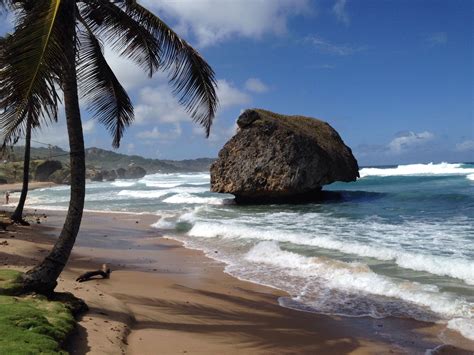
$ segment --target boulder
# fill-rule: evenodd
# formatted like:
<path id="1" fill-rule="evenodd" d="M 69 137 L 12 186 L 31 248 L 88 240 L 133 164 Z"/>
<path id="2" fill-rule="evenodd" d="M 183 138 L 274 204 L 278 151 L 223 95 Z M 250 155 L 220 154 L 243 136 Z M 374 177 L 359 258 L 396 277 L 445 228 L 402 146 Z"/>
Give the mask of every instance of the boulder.
<path id="1" fill-rule="evenodd" d="M 102 170 L 103 178 L 106 181 L 115 181 L 117 178 L 117 172 L 116 174 L 115 170 L 104 170 L 103 172 Z"/>
<path id="2" fill-rule="evenodd" d="M 70 185 L 71 182 L 70 171 L 68 168 L 64 168 L 56 171 L 52 174 L 50 176 L 48 181 L 55 182 L 53 183 L 59 184 Z"/>
<path id="3" fill-rule="evenodd" d="M 131 166 L 126 170 L 124 178 L 127 179 L 138 179 L 144 177 L 146 174 L 147 173 L 145 169 L 139 166 Z"/>
<path id="4" fill-rule="evenodd" d="M 94 170 L 93 172 L 92 170 L 89 176 L 91 180 L 91 181 L 98 182 L 102 182 L 104 179 L 103 173 L 102 171 Z"/>
<path id="5" fill-rule="evenodd" d="M 238 131 L 224 146 L 219 153 L 218 159 L 211 165 L 211 191 L 234 194 L 238 203 L 295 202 L 321 199 L 321 190 L 323 186 L 338 181 L 351 182 L 359 176 L 357 162 L 352 153 L 350 148 L 346 146 L 340 136 L 328 123 L 310 117 L 283 115 L 260 109 L 250 109 L 241 114 L 237 121 Z"/>
<path id="6" fill-rule="evenodd" d="M 125 178 L 126 170 L 127 169 L 122 168 L 118 168 L 116 171 L 117 176 L 120 180 L 121 179 Z"/>
<path id="7" fill-rule="evenodd" d="M 54 160 L 47 160 L 37 166 L 35 174 L 35 180 L 40 181 L 51 181 L 50 176 L 57 171 L 62 169 L 62 165 L 60 161 Z"/>

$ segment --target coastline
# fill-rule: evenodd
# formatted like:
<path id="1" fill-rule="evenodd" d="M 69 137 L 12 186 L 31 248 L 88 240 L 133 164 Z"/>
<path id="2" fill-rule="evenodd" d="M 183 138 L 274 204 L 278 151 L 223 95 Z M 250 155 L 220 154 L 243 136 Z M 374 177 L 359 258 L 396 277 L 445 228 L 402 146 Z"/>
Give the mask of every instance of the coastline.
<path id="1" fill-rule="evenodd" d="M 233 354 L 258 353 L 422 353 L 443 343 L 438 337 L 440 325 L 405 319 L 388 318 L 384 319 L 335 317 L 303 312 L 281 307 L 277 297 L 288 296 L 282 291 L 237 279 L 224 272 L 224 265 L 206 257 L 202 252 L 183 247 L 181 243 L 163 236 L 149 226 L 159 218 L 153 215 L 94 213 L 86 212 L 73 256 L 61 278 L 58 290 L 69 291 L 85 300 L 91 309 L 80 320 L 78 330 L 68 347 L 71 353 L 113 353 L 152 354 L 158 350 L 163 354 L 187 353 L 229 353 Z M 42 211 L 47 217 L 41 220 L 42 224 L 29 227 L 13 227 L 15 238 L 0 233 L 0 239 L 7 239 L 8 245 L 0 248 L 0 254 L 5 261 L 3 267 L 25 270 L 43 257 L 62 224 L 64 212 Z M 95 269 L 103 262 L 108 263 L 113 271 L 110 280 L 92 281 L 80 284 L 73 281 L 82 271 Z M 444 342 L 453 341 L 458 346 L 473 350 L 472 346 L 453 333 Z"/>
<path id="2" fill-rule="evenodd" d="M 22 183 L 20 182 L 16 183 L 1 184 L 0 187 L 0 193 L 2 194 L 6 192 L 7 191 L 11 192 L 9 193 L 21 192 L 22 188 Z M 48 182 L 32 181 L 33 182 L 29 182 L 29 189 L 30 191 L 35 189 L 44 188 L 48 188 L 60 185 L 58 185 L 52 182 Z"/>

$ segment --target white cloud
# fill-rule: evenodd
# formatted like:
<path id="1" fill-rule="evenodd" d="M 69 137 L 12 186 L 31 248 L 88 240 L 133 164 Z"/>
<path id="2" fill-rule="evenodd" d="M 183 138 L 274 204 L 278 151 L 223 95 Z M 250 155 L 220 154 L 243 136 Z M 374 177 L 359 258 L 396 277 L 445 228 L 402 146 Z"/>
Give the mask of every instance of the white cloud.
<path id="1" fill-rule="evenodd" d="M 388 147 L 389 151 L 396 154 L 404 152 L 411 149 L 419 147 L 434 139 L 434 134 L 430 132 L 426 131 L 419 133 L 417 133 L 410 131 L 401 133 L 389 143 L 387 147 Z"/>
<path id="2" fill-rule="evenodd" d="M 143 4 L 159 14 L 165 14 L 175 19 L 179 25 L 173 27 L 180 33 L 185 35 L 191 32 L 196 38 L 199 46 L 204 47 L 228 40 L 233 37 L 259 38 L 266 34 L 284 34 L 287 30 L 287 22 L 289 17 L 305 13 L 309 11 L 309 0 L 303 0 L 182 0 L 178 1 L 174 0 L 142 0 Z"/>
<path id="3" fill-rule="evenodd" d="M 161 84 L 155 87 L 145 87 L 139 91 L 137 104 L 135 106 L 135 115 L 137 124 L 142 124 L 150 122 L 158 122 L 173 123 L 191 120 L 190 116 L 179 103 L 177 98 L 173 96 L 168 85 Z"/>
<path id="4" fill-rule="evenodd" d="M 467 140 L 460 143 L 456 144 L 456 151 L 462 152 L 473 151 L 474 151 L 474 140 Z"/>
<path id="5" fill-rule="evenodd" d="M 154 87 L 145 87 L 139 91 L 138 98 L 135 108 L 136 124 L 144 124 L 152 122 L 175 123 L 187 121 L 191 122 L 191 117 L 179 102 L 177 98 L 173 96 L 171 89 L 167 84 L 159 84 Z M 224 79 L 217 80 L 218 87 L 217 92 L 219 100 L 219 112 L 230 107 L 247 104 L 250 100 L 249 96 L 229 82 Z"/>
<path id="6" fill-rule="evenodd" d="M 317 35 L 313 35 L 305 38 L 304 42 L 312 44 L 315 48 L 321 52 L 335 55 L 346 56 L 354 54 L 361 51 L 365 50 L 367 48 L 364 46 L 356 46 L 345 44 L 335 44 L 328 41 L 324 39 Z"/>
<path id="7" fill-rule="evenodd" d="M 245 87 L 248 91 L 256 93 L 264 93 L 268 91 L 269 89 L 267 85 L 263 83 L 260 79 L 256 78 L 250 78 L 245 82 Z"/>
<path id="8" fill-rule="evenodd" d="M 346 7 L 346 0 L 336 0 L 336 1 L 332 9 L 332 10 L 336 17 L 339 22 L 341 22 L 347 26 L 350 22 L 350 19 L 345 7 Z"/>
<path id="9" fill-rule="evenodd" d="M 219 99 L 219 104 L 221 109 L 223 109 L 234 106 L 242 105 L 246 104 L 250 102 L 250 97 L 245 93 L 239 89 L 229 82 L 224 79 L 221 79 L 217 81 L 218 88 L 217 91 L 217 95 Z"/>
<path id="10" fill-rule="evenodd" d="M 139 67 L 132 61 L 126 58 L 119 56 L 119 54 L 108 47 L 105 47 L 105 55 L 108 63 L 117 77 L 119 81 L 126 90 L 130 90 L 134 88 L 144 85 L 147 81 L 151 83 L 151 79 L 147 75 L 143 69 Z M 153 77 L 156 78 L 158 73 Z M 159 73 L 163 76 L 164 74 Z"/>
<path id="11" fill-rule="evenodd" d="M 181 136 L 182 132 L 180 124 L 176 124 L 172 130 L 167 131 L 163 131 L 159 129 L 159 128 L 155 126 L 150 130 L 142 131 L 136 134 L 136 137 L 139 138 L 153 140 L 158 140 L 156 139 L 165 140 L 173 140 Z"/>
<path id="12" fill-rule="evenodd" d="M 133 143 L 129 143 L 127 146 L 127 150 L 128 154 L 129 154 L 133 153 L 135 149 L 135 145 Z"/>
<path id="13" fill-rule="evenodd" d="M 91 119 L 90 120 L 83 122 L 83 133 L 86 134 L 93 133 L 95 130 L 96 125 L 96 121 Z"/>
<path id="14" fill-rule="evenodd" d="M 444 32 L 435 32 L 437 33 L 433 33 L 426 37 L 425 39 L 429 46 L 433 47 L 447 44 L 448 40 L 448 37 L 446 33 Z"/>

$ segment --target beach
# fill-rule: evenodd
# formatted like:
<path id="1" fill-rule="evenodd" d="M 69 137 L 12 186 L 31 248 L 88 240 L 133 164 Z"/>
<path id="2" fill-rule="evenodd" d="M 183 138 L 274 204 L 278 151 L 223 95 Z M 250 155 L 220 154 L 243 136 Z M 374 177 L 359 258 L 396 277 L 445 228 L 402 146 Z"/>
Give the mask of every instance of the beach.
<path id="1" fill-rule="evenodd" d="M 321 315 L 284 308 L 279 305 L 278 298 L 287 295 L 279 290 L 239 280 L 225 273 L 223 264 L 208 258 L 200 251 L 185 248 L 178 242 L 168 238 L 149 226 L 156 221 L 156 216 L 144 214 L 106 213 L 86 213 L 73 255 L 60 279 L 57 291 L 68 291 L 85 300 L 91 309 L 80 318 L 77 331 L 66 348 L 73 354 L 91 353 L 96 354 L 169 354 L 190 353 L 215 354 L 219 353 L 242 354 L 297 354 L 331 353 L 338 354 L 423 353 L 442 344 L 451 342 L 466 350 L 445 349 L 446 353 L 468 354 L 474 350 L 473 344 L 454 333 L 445 333 L 443 340 L 439 338 L 440 327 L 432 323 L 393 318 L 376 319 L 365 317 L 353 318 Z M 40 260 L 51 246 L 64 218 L 64 212 L 36 211 L 41 223 L 26 227 L 12 226 L 7 233 L 0 234 L 0 238 L 8 242 L 0 247 L 2 267 L 26 270 Z M 102 263 L 107 263 L 112 269 L 111 279 L 76 283 L 75 278 L 84 271 L 98 269 Z"/>

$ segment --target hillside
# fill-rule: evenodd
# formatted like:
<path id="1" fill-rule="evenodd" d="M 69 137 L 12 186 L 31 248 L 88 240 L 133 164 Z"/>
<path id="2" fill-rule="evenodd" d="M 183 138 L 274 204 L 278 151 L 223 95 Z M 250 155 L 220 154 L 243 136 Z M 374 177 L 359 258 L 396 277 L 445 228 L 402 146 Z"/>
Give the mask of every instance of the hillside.
<path id="1" fill-rule="evenodd" d="M 148 174 L 153 173 L 193 172 L 208 171 L 210 166 L 214 159 L 206 158 L 202 158 L 191 160 L 181 160 L 183 161 L 151 159 L 135 155 L 130 155 L 122 154 L 98 148 L 86 148 L 86 165 L 88 169 L 113 170 L 120 168 L 126 168 L 131 164 L 143 167 Z M 15 147 L 4 154 L 0 166 L 0 176 L 4 177 L 9 181 L 21 179 L 24 150 L 24 146 Z M 49 159 L 59 160 L 63 165 L 69 163 L 69 156 L 68 152 L 56 146 L 49 148 L 32 148 L 31 153 L 32 169 L 44 160 Z"/>

